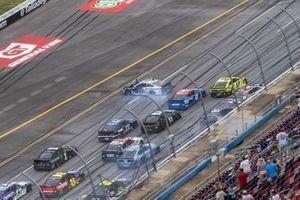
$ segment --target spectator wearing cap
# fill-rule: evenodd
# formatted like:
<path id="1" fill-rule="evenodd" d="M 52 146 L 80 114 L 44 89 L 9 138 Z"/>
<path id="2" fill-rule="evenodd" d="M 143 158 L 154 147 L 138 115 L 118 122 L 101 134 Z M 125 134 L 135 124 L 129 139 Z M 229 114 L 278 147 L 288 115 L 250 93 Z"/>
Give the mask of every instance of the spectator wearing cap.
<path id="1" fill-rule="evenodd" d="M 222 189 L 218 189 L 215 196 L 216 200 L 226 200 L 224 199 L 228 196 L 227 195 Z"/>
<path id="2" fill-rule="evenodd" d="M 248 178 L 248 174 L 244 172 L 243 168 L 241 168 L 239 173 L 238 175 L 238 179 L 241 191 L 242 190 L 248 189 L 247 188 Z"/>
<path id="3" fill-rule="evenodd" d="M 276 135 L 276 139 L 278 142 L 278 148 L 280 152 L 284 146 L 285 147 L 287 145 L 288 141 L 288 137 L 290 137 L 288 135 L 283 128 L 279 130 L 281 131 Z"/>
<path id="4" fill-rule="evenodd" d="M 250 156 L 246 155 L 243 160 L 240 164 L 240 168 L 243 169 L 244 172 L 248 174 L 250 174 L 252 170 L 251 169 L 251 164 L 249 158 L 249 157 Z"/>
<path id="5" fill-rule="evenodd" d="M 256 165 L 258 173 L 262 172 L 260 171 L 265 171 L 266 165 L 266 163 L 263 157 L 259 157 L 261 158 L 258 158 Z"/>
<path id="6" fill-rule="evenodd" d="M 267 161 L 266 170 L 270 179 L 271 180 L 272 180 L 277 177 L 278 171 L 276 164 L 270 161 L 272 160 L 268 159 Z"/>

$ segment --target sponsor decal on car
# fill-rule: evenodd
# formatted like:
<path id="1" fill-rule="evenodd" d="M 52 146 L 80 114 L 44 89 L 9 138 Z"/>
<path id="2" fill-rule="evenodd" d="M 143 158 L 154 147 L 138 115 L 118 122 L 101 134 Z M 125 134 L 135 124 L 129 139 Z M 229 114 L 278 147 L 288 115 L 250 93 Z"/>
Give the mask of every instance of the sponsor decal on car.
<path id="1" fill-rule="evenodd" d="M 137 3 L 138 0 L 92 0 L 87 3 L 81 6 L 80 5 L 80 9 L 86 11 L 105 12 L 109 12 L 116 13 L 120 12 L 125 9 L 134 4 Z"/>
<path id="2" fill-rule="evenodd" d="M 25 36 L 17 39 L 12 42 L 1 47 L 0 48 L 0 67 L 9 68 L 13 68 L 21 64 L 22 64 L 31 60 L 35 57 L 45 52 L 51 48 L 63 42 L 63 39 L 59 38 L 47 37 L 43 37 L 39 36 L 29 35 L 30 36 Z"/>

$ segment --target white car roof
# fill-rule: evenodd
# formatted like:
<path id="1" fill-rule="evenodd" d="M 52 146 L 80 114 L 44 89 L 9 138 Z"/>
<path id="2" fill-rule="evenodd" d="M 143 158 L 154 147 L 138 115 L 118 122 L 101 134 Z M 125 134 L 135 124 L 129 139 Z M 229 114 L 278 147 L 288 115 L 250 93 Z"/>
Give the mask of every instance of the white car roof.
<path id="1" fill-rule="evenodd" d="M 163 85 L 163 81 L 156 79 L 146 79 L 144 80 L 143 80 L 139 83 L 148 83 L 158 86 L 162 86 Z"/>

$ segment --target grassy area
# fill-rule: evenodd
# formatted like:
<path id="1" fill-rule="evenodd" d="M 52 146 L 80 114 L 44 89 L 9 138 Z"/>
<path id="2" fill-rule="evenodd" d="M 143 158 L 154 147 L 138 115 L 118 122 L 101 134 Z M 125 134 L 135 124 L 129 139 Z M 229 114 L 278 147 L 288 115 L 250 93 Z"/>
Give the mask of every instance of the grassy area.
<path id="1" fill-rule="evenodd" d="M 0 15 L 4 13 L 12 8 L 25 1 L 26 0 L 0 0 Z"/>

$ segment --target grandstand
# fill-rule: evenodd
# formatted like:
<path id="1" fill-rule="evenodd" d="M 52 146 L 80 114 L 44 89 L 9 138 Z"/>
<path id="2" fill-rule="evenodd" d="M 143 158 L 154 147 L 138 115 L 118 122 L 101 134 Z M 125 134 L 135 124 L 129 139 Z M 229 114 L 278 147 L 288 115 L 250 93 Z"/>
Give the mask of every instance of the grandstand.
<path id="1" fill-rule="evenodd" d="M 248 154 L 253 172 L 249 175 L 249 179 L 247 185 L 247 193 L 252 195 L 254 199 L 263 200 L 271 199 L 270 198 L 272 191 L 280 195 L 284 199 L 296 200 L 300 199 L 300 111 L 296 110 L 286 118 L 283 122 L 264 134 L 250 146 L 247 147 L 247 151 L 243 151 L 238 155 L 236 161 L 231 166 L 221 173 L 219 180 L 219 182 L 217 177 L 208 182 L 209 183 L 199 189 L 196 193 L 189 197 L 190 200 L 211 200 L 215 199 L 216 193 L 220 187 L 232 197 L 232 199 L 240 199 L 236 197 L 243 192 L 239 187 L 237 179 L 242 158 Z M 259 157 L 267 159 L 276 160 L 279 166 L 280 170 L 278 173 L 276 178 L 271 179 L 267 177 L 266 178 L 258 171 L 256 163 Z M 292 139 L 290 144 L 286 145 L 280 152 L 278 149 L 278 142 L 276 138 L 277 133 L 285 131 Z"/>

